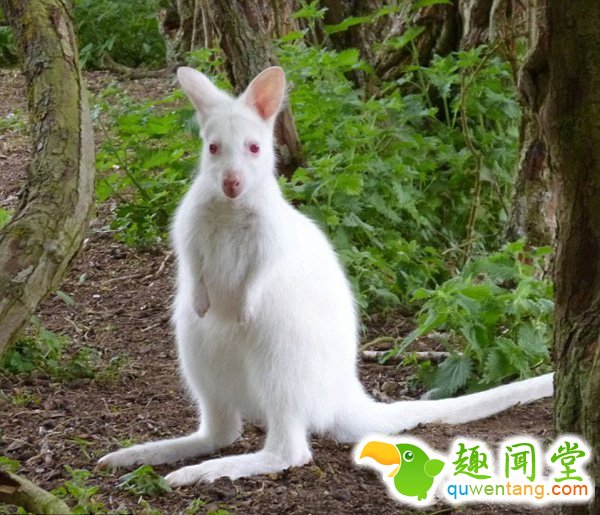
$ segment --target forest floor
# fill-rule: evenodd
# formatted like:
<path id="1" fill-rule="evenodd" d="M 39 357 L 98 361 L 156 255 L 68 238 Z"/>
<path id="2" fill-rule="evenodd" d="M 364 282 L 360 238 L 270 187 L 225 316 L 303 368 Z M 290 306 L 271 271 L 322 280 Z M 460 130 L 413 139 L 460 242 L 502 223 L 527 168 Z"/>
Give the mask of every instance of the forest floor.
<path id="1" fill-rule="evenodd" d="M 550 507 L 536 509 L 522 505 L 477 504 L 451 507 L 441 502 L 424 510 L 410 509 L 389 498 L 379 473 L 352 465 L 351 446 L 323 438 L 313 438 L 314 463 L 274 474 L 233 481 L 226 479 L 179 489 L 161 496 L 141 498 L 118 487 L 122 472 L 93 471 L 97 458 L 127 442 L 141 442 L 187 434 L 197 427 L 196 413 L 178 375 L 176 354 L 169 319 L 173 285 L 174 265 L 167 248 L 143 253 L 117 243 L 108 227 L 111 203 L 99 207 L 83 249 L 59 290 L 69 296 L 51 294 L 40 306 L 36 314 L 44 328 L 70 338 L 69 354 L 88 346 L 98 352 L 103 364 L 94 378 L 62 381 L 40 374 L 0 376 L 0 454 L 21 462 L 21 473 L 49 490 L 73 480 L 65 466 L 91 471 L 85 485 L 99 489 L 91 501 L 104 504 L 101 511 L 147 513 L 153 509 L 165 514 L 211 512 L 219 509 L 244 514 L 300 513 L 304 514 L 461 513 L 555 513 Z M 14 71 L 1 70 L 0 75 L 0 207 L 16 208 L 30 150 L 25 130 L 27 115 L 24 80 Z M 551 402 L 547 400 L 516 408 L 485 420 L 459 426 L 431 425 L 409 432 L 443 453 L 455 437 L 462 436 L 479 439 L 493 447 L 509 435 L 528 434 L 544 440 L 553 436 Z M 420 394 L 408 379 L 415 373 L 414 367 L 360 363 L 360 373 L 367 390 L 382 400 L 416 398 Z M 119 82 L 121 87 L 136 99 L 159 99 L 174 86 L 168 79 L 143 79 Z M 376 317 L 367 322 L 367 338 L 404 335 L 411 323 L 400 316 Z M 259 448 L 264 435 L 259 428 L 248 426 L 242 438 L 222 453 L 239 454 Z M 109 74 L 97 72 L 86 75 L 93 95 L 116 79 Z M 183 464 L 154 467 L 162 475 Z"/>

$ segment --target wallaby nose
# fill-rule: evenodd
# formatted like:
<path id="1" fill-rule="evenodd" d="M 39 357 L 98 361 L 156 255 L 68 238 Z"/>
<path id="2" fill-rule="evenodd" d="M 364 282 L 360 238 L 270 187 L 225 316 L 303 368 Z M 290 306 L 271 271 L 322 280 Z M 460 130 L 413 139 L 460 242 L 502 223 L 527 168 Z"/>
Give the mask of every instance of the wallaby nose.
<path id="1" fill-rule="evenodd" d="M 227 197 L 231 198 L 235 198 L 239 196 L 241 189 L 242 183 L 240 174 L 236 172 L 229 172 L 224 176 L 222 185 L 223 191 Z"/>

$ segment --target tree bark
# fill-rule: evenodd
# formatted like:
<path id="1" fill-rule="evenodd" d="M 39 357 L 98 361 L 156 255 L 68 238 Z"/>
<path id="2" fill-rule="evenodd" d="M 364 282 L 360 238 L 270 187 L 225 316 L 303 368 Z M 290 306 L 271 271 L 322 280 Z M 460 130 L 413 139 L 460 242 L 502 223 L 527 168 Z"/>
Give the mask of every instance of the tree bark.
<path id="1" fill-rule="evenodd" d="M 507 230 L 507 237 L 512 240 L 524 238 L 533 246 L 549 245 L 553 243 L 556 229 L 555 212 L 555 202 L 548 160 L 547 146 L 543 135 L 538 113 L 547 93 L 548 75 L 548 65 L 547 58 L 549 35 L 546 18 L 547 0 L 536 0 L 529 6 L 529 52 L 519 72 L 518 85 L 522 114 L 520 133 L 520 157 L 516 175 L 510 218 Z"/>
<path id="2" fill-rule="evenodd" d="M 547 18 L 548 28 L 548 77 L 547 95 L 538 110 L 548 145 L 551 169 L 557 180 L 557 212 L 558 230 L 555 269 L 555 322 L 554 357 L 556 367 L 555 392 L 555 422 L 558 433 L 577 433 L 587 440 L 594 452 L 587 469 L 595 485 L 595 497 L 590 505 L 566 505 L 561 508 L 563 513 L 600 514 L 600 380 L 600 124 L 600 24 L 600 3 L 596 0 L 548 0 Z"/>
<path id="3" fill-rule="evenodd" d="M 210 0 L 210 10 L 214 24 L 220 37 L 220 44 L 226 58 L 226 68 L 232 84 L 237 93 L 241 92 L 258 73 L 270 66 L 278 64 L 271 43 L 271 35 L 265 24 L 265 13 L 261 9 L 261 4 L 247 0 Z M 279 159 L 279 172 L 289 178 L 296 169 L 305 162 L 290 106 L 286 105 L 279 115 L 275 129 Z"/>
<path id="4" fill-rule="evenodd" d="M 63 0 L 0 0 L 0 5 L 13 29 L 22 60 L 27 86 L 33 156 L 28 168 L 28 177 L 21 205 L 9 224 L 0 233 L 0 355 L 14 339 L 37 305 L 61 280 L 81 245 L 93 206 L 94 182 L 94 153 L 93 134 L 85 90 L 78 66 L 78 53 L 68 11 Z"/>
<path id="5" fill-rule="evenodd" d="M 454 5 L 434 5 L 425 7 L 415 12 L 409 3 L 405 3 L 397 12 L 381 16 L 371 21 L 351 26 L 347 30 L 330 34 L 331 45 L 338 50 L 353 48 L 358 49 L 362 58 L 373 67 L 377 81 L 390 81 L 403 76 L 405 66 L 416 61 L 412 45 L 397 47 L 391 43 L 409 28 L 415 26 L 424 28 L 423 32 L 416 37 L 413 43 L 416 50 L 416 60 L 423 65 L 429 63 L 434 54 L 445 55 L 458 48 L 460 39 L 460 23 L 455 0 Z M 399 6 L 398 2 L 391 2 L 384 0 L 368 0 L 363 2 L 328 0 L 322 0 L 321 4 L 328 9 L 323 22 L 328 25 L 336 25 L 350 17 L 362 17 L 371 15 L 382 7 Z M 352 77 L 357 84 L 367 86 L 368 91 L 376 89 L 373 79 L 365 76 L 361 73 L 357 73 Z"/>
<path id="6" fill-rule="evenodd" d="M 206 9 L 201 9 L 206 0 L 171 0 L 169 6 L 158 13 L 159 29 L 165 42 L 167 68 L 173 69 L 178 65 L 185 63 L 185 55 L 192 50 L 202 47 L 209 48 L 213 46 L 214 40 L 212 29 L 205 18 Z"/>
<path id="7" fill-rule="evenodd" d="M 0 471 L 0 502 L 25 508 L 28 512 L 43 515 L 68 515 L 72 512 L 63 501 L 24 478 L 11 473 Z"/>

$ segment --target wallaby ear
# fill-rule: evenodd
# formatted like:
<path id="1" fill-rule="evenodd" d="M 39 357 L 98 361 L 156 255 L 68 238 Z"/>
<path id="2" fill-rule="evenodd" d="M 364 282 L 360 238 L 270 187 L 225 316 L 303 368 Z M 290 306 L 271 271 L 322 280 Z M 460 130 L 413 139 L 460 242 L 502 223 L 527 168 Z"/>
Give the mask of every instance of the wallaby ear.
<path id="1" fill-rule="evenodd" d="M 272 122 L 282 105 L 285 94 L 286 82 L 284 72 L 282 68 L 274 66 L 266 69 L 254 78 L 241 97 L 246 104 L 256 110 L 260 117 L 267 122 Z"/>
<path id="2" fill-rule="evenodd" d="M 231 97 L 227 94 L 218 88 L 202 73 L 192 68 L 184 66 L 177 69 L 177 76 L 180 84 L 183 90 L 195 107 L 197 111 L 200 124 L 202 125 L 212 110 L 216 107 L 224 102 L 231 101 Z"/>

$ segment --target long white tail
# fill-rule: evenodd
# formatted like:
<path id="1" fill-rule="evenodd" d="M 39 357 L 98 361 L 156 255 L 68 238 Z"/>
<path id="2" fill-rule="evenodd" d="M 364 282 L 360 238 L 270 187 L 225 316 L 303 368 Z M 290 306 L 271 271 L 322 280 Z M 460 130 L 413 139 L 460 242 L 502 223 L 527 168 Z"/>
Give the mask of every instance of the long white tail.
<path id="1" fill-rule="evenodd" d="M 375 402 L 364 394 L 360 401 L 347 408 L 338 422 L 336 436 L 344 441 L 355 441 L 371 432 L 396 433 L 413 428 L 420 424 L 435 422 L 458 424 L 485 418 L 505 410 L 513 406 L 526 403 L 553 395 L 553 373 L 497 387 L 486 391 L 454 398 L 437 400 L 403 401 L 388 404 Z"/>

